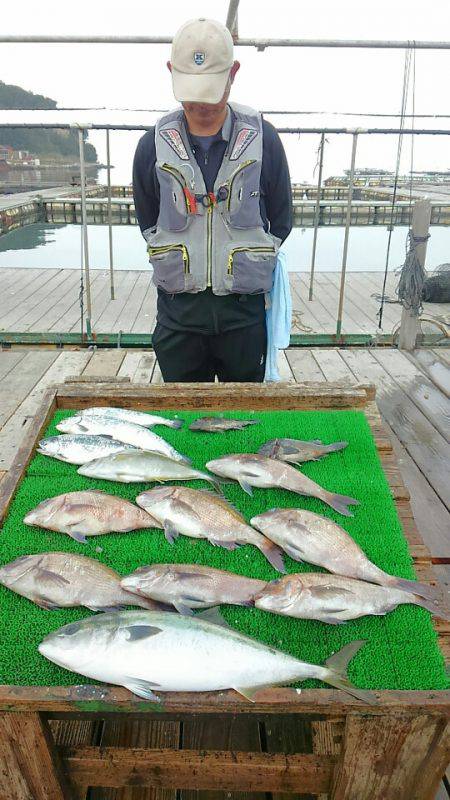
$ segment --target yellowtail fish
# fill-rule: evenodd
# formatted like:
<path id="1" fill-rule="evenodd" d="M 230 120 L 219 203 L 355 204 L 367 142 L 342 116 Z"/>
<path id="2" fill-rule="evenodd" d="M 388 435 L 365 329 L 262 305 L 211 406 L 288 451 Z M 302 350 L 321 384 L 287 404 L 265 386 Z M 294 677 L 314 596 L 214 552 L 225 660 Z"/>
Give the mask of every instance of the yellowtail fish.
<path id="1" fill-rule="evenodd" d="M 81 465 L 91 460 L 127 450 L 137 450 L 132 446 L 105 436 L 82 434 L 62 434 L 57 436 L 48 437 L 39 441 L 38 453 L 72 464 Z"/>
<path id="2" fill-rule="evenodd" d="M 190 480 L 203 480 L 212 484 L 216 490 L 220 492 L 220 484 L 216 477 L 195 469 L 191 466 L 156 453 L 143 450 L 134 450 L 119 453 L 91 461 L 83 465 L 78 469 L 78 473 L 85 476 L 127 483 L 138 482 L 149 482 L 153 481 L 162 482 L 177 480 L 185 481 Z"/>
<path id="3" fill-rule="evenodd" d="M 150 413 L 138 411 L 133 409 L 127 409 L 115 407 L 92 407 L 79 411 L 81 415 L 104 417 L 114 417 L 123 422 L 135 424 L 145 427 L 152 427 L 156 425 L 161 425 L 176 429 L 180 429 L 183 425 L 183 421 L 179 419 L 171 419 Z"/>

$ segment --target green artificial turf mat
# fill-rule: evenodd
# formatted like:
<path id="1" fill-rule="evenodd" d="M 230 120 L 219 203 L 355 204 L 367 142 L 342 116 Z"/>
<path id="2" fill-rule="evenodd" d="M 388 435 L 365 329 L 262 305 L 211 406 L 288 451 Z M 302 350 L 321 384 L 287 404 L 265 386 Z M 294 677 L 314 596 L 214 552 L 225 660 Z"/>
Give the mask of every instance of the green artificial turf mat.
<path id="1" fill-rule="evenodd" d="M 304 473 L 327 489 L 357 498 L 360 502 L 352 519 L 343 517 L 317 499 L 302 497 L 284 490 L 255 489 L 251 498 L 238 485 L 225 484 L 223 493 L 247 518 L 274 507 L 300 507 L 328 516 L 344 527 L 379 567 L 402 578 L 415 578 L 412 562 L 366 418 L 362 412 L 338 411 L 224 412 L 223 417 L 256 418 L 260 424 L 224 433 L 191 432 L 186 425 L 202 413 L 163 411 L 164 415 L 187 420 L 182 431 L 157 426 L 154 430 L 184 454 L 191 456 L 193 465 L 202 470 L 207 460 L 232 452 L 255 452 L 266 440 L 279 436 L 304 439 L 321 439 L 326 443 L 347 440 L 350 446 L 319 461 L 302 465 Z M 349 677 L 359 687 L 379 689 L 446 689 L 449 685 L 429 612 L 408 604 L 383 617 L 366 617 L 334 627 L 317 621 L 291 619 L 248 608 L 222 606 L 223 615 L 231 625 L 249 635 L 312 663 L 321 664 L 334 652 L 354 639 L 367 639 L 367 643 L 350 663 Z M 199 563 L 266 580 L 279 576 L 256 548 L 248 545 L 231 552 L 203 541 L 181 536 L 171 547 L 161 531 L 153 529 L 90 538 L 84 546 L 65 535 L 23 525 L 23 516 L 42 500 L 69 491 L 96 487 L 131 500 L 152 484 L 125 484 L 87 478 L 77 475 L 77 467 L 37 454 L 33 459 L 13 501 L 1 536 L 0 563 L 6 563 L 21 555 L 57 550 L 79 553 L 98 559 L 123 574 L 153 562 Z M 0 585 L 0 610 L 5 622 L 0 665 L 0 683 L 26 685 L 69 685 L 87 680 L 46 661 L 38 652 L 36 647 L 46 634 L 65 624 L 90 615 L 88 610 L 76 608 L 47 612 Z M 285 555 L 287 572 L 321 571 L 314 566 L 298 564 Z M 45 435 L 57 434 L 56 423 L 76 411 L 58 411 Z M 207 484 L 195 480 L 185 485 L 206 489 Z M 319 681 L 306 681 L 301 686 L 323 686 Z"/>

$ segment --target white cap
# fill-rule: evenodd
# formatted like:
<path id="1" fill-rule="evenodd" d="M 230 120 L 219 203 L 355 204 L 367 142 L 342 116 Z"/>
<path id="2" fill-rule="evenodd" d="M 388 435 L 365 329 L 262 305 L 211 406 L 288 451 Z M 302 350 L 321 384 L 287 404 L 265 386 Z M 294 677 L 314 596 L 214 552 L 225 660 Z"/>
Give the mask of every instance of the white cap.
<path id="1" fill-rule="evenodd" d="M 233 64 L 233 41 L 229 30 L 219 22 L 209 19 L 202 18 L 188 21 L 176 33 L 172 43 L 171 60 L 174 97 L 180 102 L 187 101 L 214 104 L 220 102 L 224 94 L 230 70 Z"/>

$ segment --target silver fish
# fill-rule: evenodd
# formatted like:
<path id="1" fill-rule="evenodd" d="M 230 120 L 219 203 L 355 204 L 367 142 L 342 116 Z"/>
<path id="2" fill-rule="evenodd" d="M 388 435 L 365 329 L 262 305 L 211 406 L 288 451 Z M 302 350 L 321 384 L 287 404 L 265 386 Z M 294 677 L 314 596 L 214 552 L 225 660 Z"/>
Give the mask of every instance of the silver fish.
<path id="1" fill-rule="evenodd" d="M 252 493 L 251 487 L 270 488 L 283 488 L 304 495 L 318 498 L 330 506 L 336 511 L 345 516 L 353 516 L 347 506 L 359 505 L 359 501 L 350 497 L 330 492 L 290 465 L 258 454 L 233 454 L 209 461 L 206 466 L 210 471 L 218 475 L 238 481 L 242 489 L 251 495 Z"/>
<path id="2" fill-rule="evenodd" d="M 131 605 L 154 610 L 162 607 L 158 604 L 125 590 L 120 584 L 121 577 L 118 573 L 96 560 L 80 555 L 62 552 L 50 552 L 41 554 L 21 556 L 14 561 L 0 567 L 0 583 L 20 595 L 29 599 L 42 608 L 49 610 L 60 608 L 83 606 L 93 611 L 106 611 Z"/>
<path id="3" fill-rule="evenodd" d="M 80 414 L 82 415 L 102 417 L 114 417 L 126 423 L 136 424 L 145 427 L 152 427 L 156 425 L 161 425 L 176 429 L 180 429 L 183 425 L 183 421 L 179 419 L 169 419 L 162 416 L 135 410 L 113 407 L 90 407 L 81 411 Z"/>
<path id="4" fill-rule="evenodd" d="M 87 490 L 77 492 L 70 492 L 47 499 L 42 502 L 25 516 L 24 523 L 67 534 L 78 542 L 86 543 L 86 536 L 93 536 L 115 532 L 127 532 L 139 529 L 161 526 L 150 514 L 144 512 L 132 503 L 119 497 L 107 494 L 99 490 Z"/>
<path id="5" fill-rule="evenodd" d="M 254 596 L 262 591 L 267 584 L 263 581 L 254 579 L 222 570 L 196 564 L 153 564 L 139 569 L 122 579 L 121 586 L 129 592 L 136 592 L 140 595 L 171 604 L 182 614 L 192 614 L 192 609 L 205 608 L 224 603 L 228 604 L 250 606 L 254 605 Z"/>
<path id="6" fill-rule="evenodd" d="M 134 446 L 104 436 L 83 434 L 62 434 L 57 436 L 48 437 L 40 441 L 37 451 L 39 453 L 68 463 L 80 465 L 92 460 L 126 450 L 137 450 Z"/>
<path id="7" fill-rule="evenodd" d="M 212 484 L 216 490 L 220 492 L 220 484 L 215 477 L 185 464 L 162 455 L 144 450 L 135 450 L 128 452 L 123 452 L 91 461 L 81 466 L 77 471 L 81 475 L 128 483 L 135 482 L 183 480 L 204 480 Z"/>
<path id="8" fill-rule="evenodd" d="M 166 538 L 171 544 L 181 534 L 195 538 L 205 538 L 213 544 L 232 550 L 241 544 L 254 544 L 277 571 L 285 571 L 280 549 L 248 524 L 243 516 L 223 498 L 206 491 L 200 491 L 186 487 L 170 486 L 144 492 L 136 498 L 137 504 L 149 511 L 152 516 L 159 520 L 164 529 Z"/>
<path id="9" fill-rule="evenodd" d="M 348 446 L 348 442 L 344 441 L 326 445 L 320 440 L 304 441 L 295 439 L 283 438 L 271 439 L 259 448 L 258 453 L 265 456 L 287 462 L 294 463 L 299 463 L 319 460 L 330 453 L 342 450 Z"/>
<path id="10" fill-rule="evenodd" d="M 102 417 L 83 415 L 76 415 L 63 420 L 56 426 L 59 431 L 65 433 L 102 435 L 109 436 L 116 440 L 130 444 L 139 449 L 144 449 L 164 455 L 176 461 L 180 461 L 184 463 L 190 463 L 190 459 L 176 451 L 169 443 L 153 432 L 133 423 L 128 423 L 112 417 Z"/>
<path id="11" fill-rule="evenodd" d="M 214 417 L 203 417 L 194 421 L 189 425 L 189 429 L 194 431 L 217 432 L 224 432 L 230 430 L 239 430 L 251 425 L 258 424 L 259 420 L 226 419 L 228 418 Z"/>
<path id="12" fill-rule="evenodd" d="M 443 619 L 450 619 L 450 610 L 438 605 L 415 594 L 389 586 L 382 586 L 348 577 L 318 573 L 300 573 L 288 575 L 267 584 L 255 598 L 255 606 L 260 609 L 291 617 L 319 620 L 331 624 L 338 624 L 367 615 L 384 615 L 402 604 L 414 604 L 422 607 Z"/>
<path id="13" fill-rule="evenodd" d="M 349 661 L 365 642 L 353 641 L 328 659 L 323 667 L 301 661 L 229 628 L 215 610 L 210 609 L 195 616 L 185 616 L 166 612 L 144 611 L 124 611 L 94 616 L 65 626 L 47 635 L 38 647 L 40 654 L 62 667 L 96 680 L 126 687 L 136 695 L 154 701 L 159 699 L 155 692 L 201 692 L 234 689 L 252 702 L 258 690 L 274 685 L 284 685 L 308 678 L 316 678 L 341 689 L 367 702 L 373 702 L 373 694 L 355 687 L 347 680 L 346 669 Z"/>
<path id="14" fill-rule="evenodd" d="M 252 518 L 251 523 L 266 536 L 279 545 L 294 560 L 307 562 L 324 568 L 332 573 L 402 590 L 433 600 L 437 597 L 432 587 L 414 581 L 398 578 L 383 571 L 370 561 L 363 551 L 345 530 L 331 520 L 307 510 L 281 508 L 268 511 Z"/>

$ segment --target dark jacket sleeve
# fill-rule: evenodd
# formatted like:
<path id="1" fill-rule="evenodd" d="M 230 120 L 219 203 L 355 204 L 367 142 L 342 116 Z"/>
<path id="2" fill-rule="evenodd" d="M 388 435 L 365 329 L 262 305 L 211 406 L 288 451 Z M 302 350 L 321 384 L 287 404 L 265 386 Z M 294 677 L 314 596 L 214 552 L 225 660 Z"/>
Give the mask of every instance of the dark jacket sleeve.
<path id="1" fill-rule="evenodd" d="M 292 195 L 291 182 L 287 160 L 283 145 L 276 129 L 267 121 L 263 119 L 263 149 L 262 180 L 265 196 L 265 208 L 267 217 L 270 223 L 270 229 L 272 233 L 283 241 L 287 238 L 292 228 Z"/>
<path id="2" fill-rule="evenodd" d="M 141 232 L 153 227 L 156 225 L 159 212 L 159 186 L 157 181 L 155 168 L 156 158 L 154 128 L 152 128 L 139 140 L 136 150 L 133 163 L 133 192 L 136 216 Z"/>

